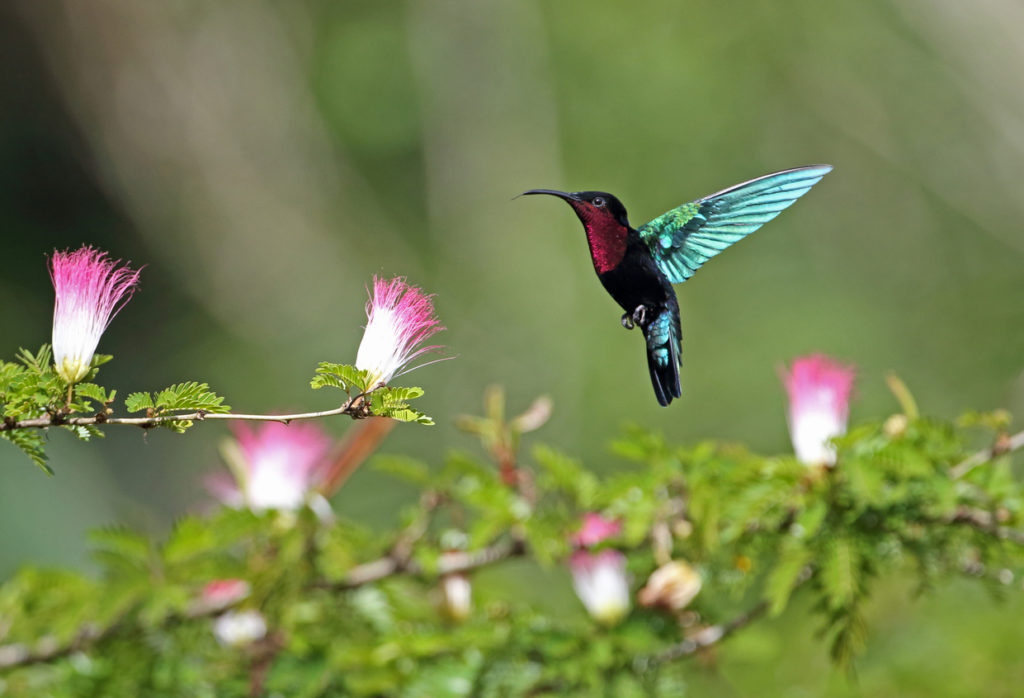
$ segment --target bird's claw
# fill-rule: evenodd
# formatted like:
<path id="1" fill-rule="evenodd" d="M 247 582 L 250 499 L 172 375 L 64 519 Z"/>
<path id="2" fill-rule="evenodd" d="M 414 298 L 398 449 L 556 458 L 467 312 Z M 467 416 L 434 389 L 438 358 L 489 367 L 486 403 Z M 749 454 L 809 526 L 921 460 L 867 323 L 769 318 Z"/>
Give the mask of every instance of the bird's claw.
<path id="1" fill-rule="evenodd" d="M 628 330 L 631 330 L 638 325 L 642 327 L 645 325 L 647 308 L 643 305 L 639 305 L 634 309 L 632 313 L 624 313 L 621 318 L 621 323 L 624 328 Z"/>

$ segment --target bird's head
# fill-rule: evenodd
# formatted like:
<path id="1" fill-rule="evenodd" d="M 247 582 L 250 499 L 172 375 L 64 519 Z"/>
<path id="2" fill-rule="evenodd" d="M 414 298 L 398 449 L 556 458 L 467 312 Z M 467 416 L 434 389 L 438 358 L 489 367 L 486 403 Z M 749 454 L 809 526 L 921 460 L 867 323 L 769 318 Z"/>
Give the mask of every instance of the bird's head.
<path id="1" fill-rule="evenodd" d="M 581 221 L 587 229 L 596 228 L 606 228 L 616 226 L 629 227 L 626 210 L 620 201 L 613 195 L 606 192 L 596 191 L 585 191 L 572 193 L 546 189 L 535 189 L 524 192 L 524 195 L 545 194 L 555 196 L 564 200 L 572 207 Z"/>

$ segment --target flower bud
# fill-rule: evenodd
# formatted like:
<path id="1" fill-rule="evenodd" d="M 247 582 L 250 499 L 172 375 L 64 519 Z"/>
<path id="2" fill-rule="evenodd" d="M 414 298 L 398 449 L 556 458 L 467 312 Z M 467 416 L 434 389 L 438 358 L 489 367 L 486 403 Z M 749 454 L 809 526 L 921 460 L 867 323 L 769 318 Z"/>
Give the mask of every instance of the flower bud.
<path id="1" fill-rule="evenodd" d="M 687 607 L 701 590 L 702 584 L 700 576 L 692 566 L 681 560 L 675 560 L 662 565 L 651 574 L 646 585 L 638 592 L 638 600 L 641 605 L 649 607 L 658 606 L 673 612 L 679 611 Z"/>

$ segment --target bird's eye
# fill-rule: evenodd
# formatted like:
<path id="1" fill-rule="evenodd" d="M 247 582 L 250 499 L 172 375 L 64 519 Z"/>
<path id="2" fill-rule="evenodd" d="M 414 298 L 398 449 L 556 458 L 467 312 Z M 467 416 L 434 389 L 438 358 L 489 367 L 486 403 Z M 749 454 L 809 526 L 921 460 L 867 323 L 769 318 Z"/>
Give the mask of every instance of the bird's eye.
<path id="1" fill-rule="evenodd" d="M 606 200 L 602 197 L 598 196 L 600 197 L 596 197 L 592 200 L 592 204 L 596 207 L 604 207 L 606 204 Z"/>

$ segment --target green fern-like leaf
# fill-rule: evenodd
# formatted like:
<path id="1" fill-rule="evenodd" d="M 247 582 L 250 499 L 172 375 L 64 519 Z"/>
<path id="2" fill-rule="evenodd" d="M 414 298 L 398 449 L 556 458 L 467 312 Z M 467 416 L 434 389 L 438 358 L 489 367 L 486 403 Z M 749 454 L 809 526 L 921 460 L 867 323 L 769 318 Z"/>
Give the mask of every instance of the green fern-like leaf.
<path id="1" fill-rule="evenodd" d="M 230 411 L 230 407 L 223 404 L 223 398 L 210 391 L 208 384 L 191 381 L 177 384 L 160 391 L 156 396 L 155 401 L 156 408 L 159 412 L 174 411 L 187 411 L 200 410 L 212 413 L 226 413 Z"/>
<path id="2" fill-rule="evenodd" d="M 40 432 L 28 429 L 15 430 L 0 432 L 1 437 L 11 442 L 19 448 L 41 469 L 48 475 L 52 475 L 53 471 L 47 464 L 47 457 L 45 453 L 44 440 Z"/>
<path id="3" fill-rule="evenodd" d="M 149 409 L 154 409 L 155 407 L 151 394 L 144 392 L 136 392 L 128 395 L 125 401 L 125 407 L 130 412 L 137 412 Z"/>
<path id="4" fill-rule="evenodd" d="M 390 403 L 390 404 L 403 403 L 423 396 L 424 390 L 419 387 L 383 387 L 374 392 L 374 394 L 383 394 Z"/>
<path id="5" fill-rule="evenodd" d="M 20 348 L 16 356 L 30 371 L 39 374 L 49 372 L 52 353 L 49 344 L 43 344 L 35 354 L 24 348 Z"/>
<path id="6" fill-rule="evenodd" d="M 424 393 L 421 388 L 385 388 L 376 389 L 368 395 L 372 413 L 377 416 L 387 417 L 404 422 L 414 422 L 426 425 L 434 425 L 434 420 L 421 412 L 409 406 L 406 400 L 419 397 Z"/>
<path id="7" fill-rule="evenodd" d="M 846 538 L 834 538 L 827 543 L 828 547 L 821 568 L 820 576 L 827 606 L 831 610 L 841 609 L 852 604 L 858 592 L 859 557 L 853 542 Z"/>
<path id="8" fill-rule="evenodd" d="M 319 389 L 325 387 L 335 387 L 350 393 L 354 389 L 360 393 L 365 392 L 369 386 L 370 377 L 367 371 L 360 370 L 350 365 L 321 362 L 316 369 L 316 374 L 310 384 L 313 389 Z"/>
<path id="9" fill-rule="evenodd" d="M 11 389 L 13 384 L 25 370 L 22 366 L 12 362 L 6 362 L 0 361 L 0 401 L 6 401 L 6 395 Z"/>
<path id="10" fill-rule="evenodd" d="M 102 438 L 106 435 L 102 431 L 93 425 L 67 425 L 64 427 L 82 441 L 88 441 L 94 438 Z"/>
<path id="11" fill-rule="evenodd" d="M 812 553 L 794 537 L 788 537 L 784 540 L 778 561 L 766 580 L 765 594 L 770 606 L 770 614 L 777 617 L 785 608 L 804 567 L 811 561 Z"/>
<path id="12" fill-rule="evenodd" d="M 417 410 L 407 407 L 387 407 L 378 412 L 373 413 L 378 416 L 386 417 L 403 422 L 414 422 L 419 424 L 431 426 L 435 424 L 434 420 L 429 416 Z"/>
<path id="13" fill-rule="evenodd" d="M 110 404 L 116 397 L 117 390 L 111 390 L 109 394 L 103 387 L 93 383 L 84 382 L 75 385 L 74 392 L 76 397 L 95 401 L 103 405 Z"/>

